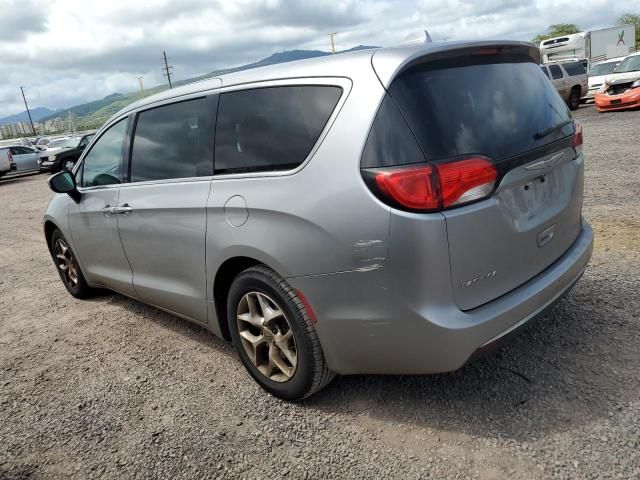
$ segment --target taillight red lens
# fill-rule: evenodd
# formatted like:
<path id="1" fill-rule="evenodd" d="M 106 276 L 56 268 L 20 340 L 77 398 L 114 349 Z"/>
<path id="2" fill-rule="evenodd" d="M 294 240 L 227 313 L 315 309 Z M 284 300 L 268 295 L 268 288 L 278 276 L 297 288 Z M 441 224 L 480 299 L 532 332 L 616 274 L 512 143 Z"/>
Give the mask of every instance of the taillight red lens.
<path id="1" fill-rule="evenodd" d="M 574 131 L 574 136 L 572 140 L 572 147 L 578 152 L 582 151 L 583 143 L 583 133 L 581 125 L 576 121 L 574 121 L 575 128 Z"/>
<path id="2" fill-rule="evenodd" d="M 435 210 L 439 208 L 439 199 L 436 175 L 432 166 L 426 165 L 427 166 L 408 167 L 397 170 L 390 170 L 377 173 L 375 179 L 377 186 L 383 193 L 403 206 L 417 210 Z"/>
<path id="3" fill-rule="evenodd" d="M 479 158 L 468 158 L 451 162 L 436 164 L 437 173 L 439 177 L 440 191 L 442 199 L 442 207 L 444 208 L 465 203 L 485 197 L 493 191 L 497 177 L 497 171 L 494 165 L 488 159 L 477 157 Z"/>
<path id="4" fill-rule="evenodd" d="M 393 204 L 410 209 L 424 212 L 429 211 L 434 211 L 460 205 L 484 198 L 492 193 L 498 176 L 496 168 L 488 159 L 481 157 L 472 157 L 431 165 L 397 167 L 375 171 L 374 176 L 377 188 L 384 198 L 391 200 Z"/>

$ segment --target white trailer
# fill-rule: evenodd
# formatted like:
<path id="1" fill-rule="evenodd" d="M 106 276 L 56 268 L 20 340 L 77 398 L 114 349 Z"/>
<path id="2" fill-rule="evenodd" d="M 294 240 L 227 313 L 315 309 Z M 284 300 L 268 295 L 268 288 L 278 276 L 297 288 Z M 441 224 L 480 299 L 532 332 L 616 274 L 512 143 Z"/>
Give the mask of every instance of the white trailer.
<path id="1" fill-rule="evenodd" d="M 635 52 L 635 25 L 623 25 L 556 37 L 542 41 L 539 46 L 543 63 L 547 63 L 563 61 L 586 61 L 589 67 L 593 64 L 601 62 L 611 58 L 625 56 Z"/>

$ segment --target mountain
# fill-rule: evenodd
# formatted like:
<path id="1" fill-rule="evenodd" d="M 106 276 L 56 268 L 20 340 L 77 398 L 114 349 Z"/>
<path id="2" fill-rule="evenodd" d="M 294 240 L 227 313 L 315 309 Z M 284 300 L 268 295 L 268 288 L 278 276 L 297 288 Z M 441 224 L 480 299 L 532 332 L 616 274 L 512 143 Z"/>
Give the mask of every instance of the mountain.
<path id="1" fill-rule="evenodd" d="M 108 95 L 102 99 L 75 106 L 55 112 L 51 111 L 49 115 L 43 116 L 42 120 L 48 120 L 57 117 L 66 118 L 70 109 L 77 128 L 96 128 L 106 121 L 112 115 L 128 104 L 139 99 L 139 92 L 115 93 Z M 330 55 L 332 53 L 316 50 L 293 50 L 275 53 L 270 56 L 255 62 L 236 67 L 218 70 L 193 78 L 173 82 L 175 86 L 183 85 L 208 78 L 243 70 L 293 61 Z M 145 94 L 150 95 L 165 90 L 167 85 L 160 85 L 149 89 L 145 88 Z M 377 47 L 362 45 L 336 53 L 341 53 L 366 49 L 377 48 Z"/>
<path id="2" fill-rule="evenodd" d="M 12 115 L 0 118 L 0 125 L 7 124 L 11 124 L 19 122 L 28 122 L 29 118 L 27 113 L 25 109 L 25 111 Z M 54 113 L 54 110 L 49 109 L 45 107 L 37 107 L 30 110 L 31 115 L 33 122 L 37 121 Z"/>

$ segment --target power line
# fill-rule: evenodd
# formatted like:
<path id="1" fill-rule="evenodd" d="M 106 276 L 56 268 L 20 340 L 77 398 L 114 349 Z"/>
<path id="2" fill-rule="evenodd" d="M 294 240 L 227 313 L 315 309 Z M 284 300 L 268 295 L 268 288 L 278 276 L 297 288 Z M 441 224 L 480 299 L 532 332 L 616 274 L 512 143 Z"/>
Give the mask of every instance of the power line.
<path id="1" fill-rule="evenodd" d="M 162 68 L 163 73 L 163 77 L 164 76 L 168 79 L 169 87 L 172 88 L 171 76 L 173 72 L 173 66 L 168 65 L 166 53 L 164 50 L 163 53 L 165 67 Z"/>

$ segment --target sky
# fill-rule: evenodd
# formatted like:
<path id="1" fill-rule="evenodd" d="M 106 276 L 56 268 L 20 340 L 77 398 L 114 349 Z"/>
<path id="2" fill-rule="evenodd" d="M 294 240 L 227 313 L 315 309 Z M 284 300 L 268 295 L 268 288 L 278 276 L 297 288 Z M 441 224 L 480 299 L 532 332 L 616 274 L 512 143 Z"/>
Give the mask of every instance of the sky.
<path id="1" fill-rule="evenodd" d="M 137 90 L 139 75 L 147 88 L 161 83 L 162 51 L 166 50 L 177 80 L 258 60 L 278 51 L 298 49 L 329 49 L 328 32 L 339 32 L 335 37 L 336 49 L 347 49 L 361 44 L 384 46 L 397 44 L 410 33 L 426 29 L 435 40 L 486 39 L 504 39 L 529 40 L 553 23 L 575 23 L 584 29 L 611 26 L 622 13 L 640 13 L 640 0 L 613 2 L 606 0 L 450 0 L 99 0 L 0 0 L 0 117 L 24 110 L 19 86 L 24 86 L 30 107 L 63 108 L 98 99 L 115 92 L 125 93 Z"/>

